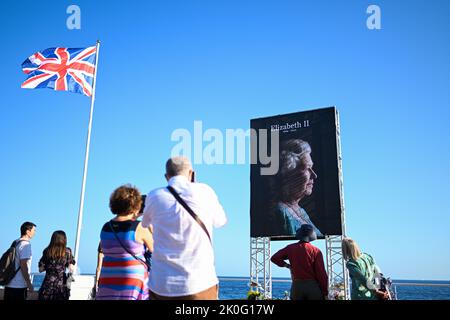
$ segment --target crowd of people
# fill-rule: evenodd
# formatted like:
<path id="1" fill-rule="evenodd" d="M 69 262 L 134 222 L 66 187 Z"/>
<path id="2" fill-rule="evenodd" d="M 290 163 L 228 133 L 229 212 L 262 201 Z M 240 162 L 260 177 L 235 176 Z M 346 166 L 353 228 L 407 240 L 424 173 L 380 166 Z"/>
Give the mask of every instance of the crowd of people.
<path id="1" fill-rule="evenodd" d="M 147 196 L 143 196 L 138 189 L 130 185 L 123 185 L 114 190 L 110 197 L 109 206 L 114 217 L 106 222 L 101 229 L 94 290 L 93 295 L 98 300 L 167 300 L 171 299 L 196 300 L 211 300 L 218 299 L 218 279 L 216 274 L 212 241 L 213 228 L 219 228 L 227 224 L 227 217 L 213 189 L 204 183 L 194 183 L 194 172 L 190 161 L 185 157 L 173 157 L 166 162 L 165 175 L 168 185 L 150 192 Z M 70 293 L 67 271 L 74 268 L 75 262 L 63 231 L 55 231 L 39 262 L 39 272 L 46 272 L 44 280 L 38 295 L 40 300 L 68 300 Z M 15 267 L 18 271 L 5 287 L 4 300 L 23 300 L 27 298 L 27 293 L 34 290 L 30 275 L 32 254 L 30 241 L 36 232 L 36 225 L 27 221 L 21 228 L 21 237 L 12 244 L 16 251 Z"/>
<path id="2" fill-rule="evenodd" d="M 166 162 L 165 175 L 168 185 L 150 192 L 147 196 L 143 196 L 138 189 L 130 185 L 123 185 L 114 190 L 110 197 L 109 206 L 114 217 L 106 222 L 101 229 L 98 250 L 98 258 L 93 295 L 97 300 L 218 300 L 218 279 L 216 274 L 212 241 L 212 229 L 223 227 L 227 222 L 227 217 L 213 189 L 206 184 L 194 182 L 194 172 L 190 161 L 185 157 L 173 157 Z M 292 280 L 290 299 L 295 300 L 328 300 L 328 279 L 321 250 L 310 243 L 318 238 L 315 225 L 304 223 L 296 231 L 297 243 L 290 244 L 273 255 L 271 260 L 276 266 L 290 268 Z M 68 300 L 70 295 L 68 271 L 72 273 L 76 262 L 68 245 L 65 232 L 60 230 L 54 232 L 39 261 L 39 271 L 46 274 L 38 293 L 39 300 Z M 361 252 L 354 240 L 345 237 L 342 243 L 343 253 L 352 283 L 351 299 L 386 299 L 386 293 L 371 285 L 375 260 L 369 255 Z M 30 242 L 36 231 L 36 224 L 26 221 L 21 227 L 21 237 L 10 246 L 15 249 L 15 273 L 5 287 L 4 300 L 23 300 L 27 298 L 27 293 L 34 290 L 30 275 L 32 254 Z"/>

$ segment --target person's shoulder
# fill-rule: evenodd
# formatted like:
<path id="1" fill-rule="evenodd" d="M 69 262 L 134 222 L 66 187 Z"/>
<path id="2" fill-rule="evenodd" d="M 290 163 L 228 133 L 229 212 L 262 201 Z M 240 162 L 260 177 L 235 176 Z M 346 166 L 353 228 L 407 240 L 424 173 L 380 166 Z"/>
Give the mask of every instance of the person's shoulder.
<path id="1" fill-rule="evenodd" d="M 148 201 L 151 199 L 155 200 L 154 199 L 163 195 L 166 195 L 168 191 L 167 188 L 168 187 L 160 187 L 155 189 L 154 189 L 147 194 L 146 202 L 147 201 Z"/>
<path id="2" fill-rule="evenodd" d="M 23 250 L 27 248 L 31 248 L 31 244 L 30 241 L 26 240 L 18 239 L 18 242 L 16 242 L 16 245 L 19 250 Z"/>
<path id="3" fill-rule="evenodd" d="M 112 225 L 115 228 L 120 226 L 121 224 L 121 222 L 119 222 L 112 220 L 115 218 L 112 218 L 112 219 L 105 222 L 101 230 L 101 233 L 108 233 L 112 232 Z"/>
<path id="4" fill-rule="evenodd" d="M 167 187 L 161 187 L 154 189 L 148 193 L 146 199 L 145 204 L 145 208 L 157 205 L 161 203 L 164 203 L 173 197 Z M 146 212 L 146 209 L 144 209 L 144 212 Z"/>
<path id="5" fill-rule="evenodd" d="M 46 249 L 43 249 L 42 254 L 40 259 L 39 264 L 43 263 L 45 264 L 47 262 L 48 258 L 47 251 L 48 253 L 48 248 L 44 248 Z"/>
<path id="6" fill-rule="evenodd" d="M 284 204 L 282 202 L 278 202 L 272 206 L 271 209 L 274 212 L 279 213 L 277 214 L 289 215 L 289 213 L 290 209 Z"/>
<path id="7" fill-rule="evenodd" d="M 103 224 L 105 225 L 103 225 L 101 230 L 103 231 L 111 229 L 110 228 L 110 220 L 108 220 L 108 221 Z"/>
<path id="8" fill-rule="evenodd" d="M 360 268 L 360 266 L 358 262 L 359 261 L 352 260 L 354 259 L 349 259 L 346 263 L 347 268 L 353 269 L 356 268 Z"/>
<path id="9" fill-rule="evenodd" d="M 300 244 L 301 243 L 298 242 L 290 244 L 285 247 L 286 250 L 298 250 L 300 246 Z"/>
<path id="10" fill-rule="evenodd" d="M 216 194 L 213 188 L 207 184 L 206 183 L 194 182 L 195 183 L 191 183 L 191 188 L 197 190 L 198 190 L 209 193 L 214 194 Z"/>
<path id="11" fill-rule="evenodd" d="M 190 185 L 189 187 L 194 196 L 194 198 L 200 196 L 203 198 L 210 199 L 217 199 L 219 198 L 213 187 L 205 183 L 194 182 L 189 184 Z"/>
<path id="12" fill-rule="evenodd" d="M 25 240 L 21 240 L 17 245 L 16 249 L 21 259 L 24 258 L 24 259 L 29 258 L 30 258 L 32 254 L 31 245 L 30 241 Z"/>
<path id="13" fill-rule="evenodd" d="M 135 228 L 139 228 L 142 227 L 142 221 L 139 219 L 135 219 L 130 221 L 132 226 Z"/>
<path id="14" fill-rule="evenodd" d="M 374 263 L 374 259 L 373 258 L 370 254 L 366 253 L 362 253 L 361 257 L 365 258 L 367 260 L 371 263 Z"/>
<path id="15" fill-rule="evenodd" d="M 308 241 L 307 246 L 308 248 L 316 253 L 321 253 L 321 251 L 318 247 L 313 244 L 309 242 Z"/>
<path id="16" fill-rule="evenodd" d="M 307 251 L 315 253 L 321 252 L 319 248 L 313 245 L 312 243 L 308 242 L 302 242 L 301 245 L 304 246 Z"/>
<path id="17" fill-rule="evenodd" d="M 293 251 L 295 251 L 295 244 L 290 244 L 283 247 L 281 248 L 275 253 L 279 253 L 283 252 L 284 254 L 288 254 Z"/>
<path id="18" fill-rule="evenodd" d="M 368 253 L 364 252 L 360 255 L 365 257 L 368 258 L 373 259 L 371 255 Z"/>

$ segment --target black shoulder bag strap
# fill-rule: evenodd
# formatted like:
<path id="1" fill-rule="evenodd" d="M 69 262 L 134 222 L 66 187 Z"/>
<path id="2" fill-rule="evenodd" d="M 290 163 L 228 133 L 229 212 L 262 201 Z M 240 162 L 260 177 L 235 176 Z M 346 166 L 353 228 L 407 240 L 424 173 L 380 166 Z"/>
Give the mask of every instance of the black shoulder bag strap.
<path id="1" fill-rule="evenodd" d="M 19 266 L 17 270 L 15 272 L 13 278 L 15 277 L 21 268 L 20 261 L 20 256 L 18 255 L 18 251 L 17 246 L 21 243 L 19 242 L 27 241 L 25 240 L 19 240 L 21 239 L 14 241 L 12 245 L 11 246 L 11 247 L 15 247 L 15 257 L 16 255 L 19 261 Z"/>
<path id="2" fill-rule="evenodd" d="M 172 186 L 167 186 L 167 188 L 176 199 L 188 212 L 193 218 L 200 226 L 204 231 L 207 235 L 209 239 L 211 244 L 212 244 L 211 238 L 209 233 L 206 227 L 199 217 L 198 216 L 186 203 L 179 195 Z"/>
<path id="3" fill-rule="evenodd" d="M 116 239 L 124 250 L 129 254 L 135 258 L 137 260 L 142 263 L 147 267 L 148 271 L 150 271 L 150 267 L 146 262 L 135 255 L 124 245 L 117 235 L 117 234 L 114 229 L 112 224 L 110 220 L 109 222 L 109 225 Z"/>

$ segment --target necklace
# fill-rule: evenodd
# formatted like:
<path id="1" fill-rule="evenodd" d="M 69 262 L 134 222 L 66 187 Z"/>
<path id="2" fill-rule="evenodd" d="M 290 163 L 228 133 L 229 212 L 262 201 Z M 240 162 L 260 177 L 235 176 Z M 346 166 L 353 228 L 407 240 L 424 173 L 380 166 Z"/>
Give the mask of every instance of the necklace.
<path id="1" fill-rule="evenodd" d="M 289 212 L 293 218 L 299 221 L 303 224 L 308 223 L 305 218 L 301 210 L 301 207 L 298 205 L 290 205 L 286 203 L 283 203 L 283 205 L 289 209 Z"/>

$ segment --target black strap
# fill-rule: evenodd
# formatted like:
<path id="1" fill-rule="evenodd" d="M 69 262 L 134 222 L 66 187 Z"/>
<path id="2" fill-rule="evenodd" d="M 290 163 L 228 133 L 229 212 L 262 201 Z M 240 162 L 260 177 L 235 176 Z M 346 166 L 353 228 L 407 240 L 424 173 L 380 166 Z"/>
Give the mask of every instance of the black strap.
<path id="1" fill-rule="evenodd" d="M 147 263 L 147 262 L 141 259 L 135 255 L 130 251 L 129 250 L 121 241 L 114 230 L 111 220 L 110 219 L 109 224 L 111 229 L 116 239 L 125 251 L 135 258 L 137 260 L 145 265 L 148 269 L 148 271 L 150 271 L 150 267 Z"/>
<path id="2" fill-rule="evenodd" d="M 171 193 L 177 200 L 189 213 L 200 226 L 205 232 L 207 235 L 209 239 L 211 244 L 212 244 L 211 238 L 209 233 L 205 225 L 195 213 L 179 195 L 172 186 L 167 186 L 167 188 Z"/>
<path id="3" fill-rule="evenodd" d="M 13 277 L 11 278 L 14 278 L 17 274 L 20 269 L 21 269 L 20 260 L 20 256 L 17 255 L 17 248 L 18 244 L 21 244 L 19 243 L 27 240 L 23 240 L 19 239 L 20 240 L 15 240 L 11 246 L 11 247 L 15 247 L 15 254 L 18 258 L 19 262 L 19 266 L 17 270 L 15 272 Z"/>

